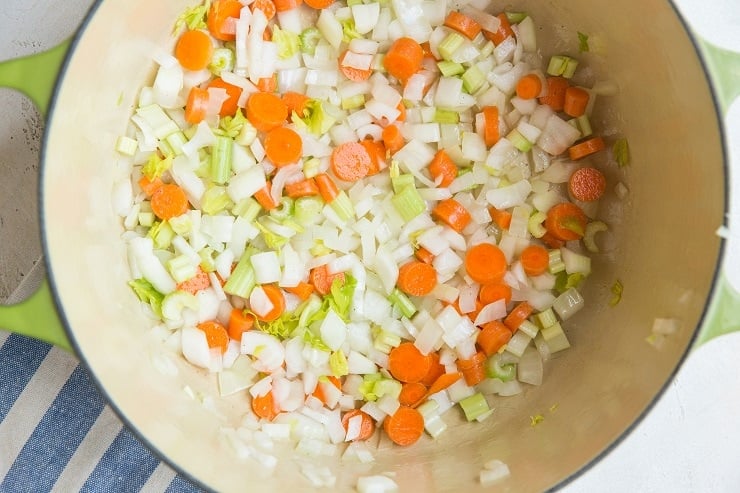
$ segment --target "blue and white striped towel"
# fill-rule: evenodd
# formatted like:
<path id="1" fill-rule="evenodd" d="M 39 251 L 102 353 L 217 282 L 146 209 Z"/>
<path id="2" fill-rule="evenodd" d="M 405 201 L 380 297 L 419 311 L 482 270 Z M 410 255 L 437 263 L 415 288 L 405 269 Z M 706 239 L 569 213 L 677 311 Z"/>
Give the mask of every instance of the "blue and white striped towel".
<path id="1" fill-rule="evenodd" d="M 85 369 L 76 358 L 63 350 L 26 337 L 0 331 L 0 493 L 37 492 L 165 492 L 169 493 L 196 492 L 200 490 L 150 453 L 122 424 L 98 392 Z"/>

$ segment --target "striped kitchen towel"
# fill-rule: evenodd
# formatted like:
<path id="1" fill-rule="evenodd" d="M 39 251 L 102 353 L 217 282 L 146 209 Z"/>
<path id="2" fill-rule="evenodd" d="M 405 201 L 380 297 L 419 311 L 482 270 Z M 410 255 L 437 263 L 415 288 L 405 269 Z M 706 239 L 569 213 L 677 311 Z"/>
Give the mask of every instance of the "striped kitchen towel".
<path id="1" fill-rule="evenodd" d="M 117 492 L 195 492 L 202 491 L 155 457 L 125 428 L 98 392 L 86 370 L 75 357 L 60 349 L 27 337 L 0 332 L 0 492 Z"/>

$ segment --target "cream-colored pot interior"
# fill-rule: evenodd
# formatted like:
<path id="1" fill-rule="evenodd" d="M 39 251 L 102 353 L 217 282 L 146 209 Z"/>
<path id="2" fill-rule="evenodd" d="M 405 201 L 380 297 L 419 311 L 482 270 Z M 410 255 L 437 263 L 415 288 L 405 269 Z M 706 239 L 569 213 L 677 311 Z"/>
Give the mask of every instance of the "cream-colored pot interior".
<path id="1" fill-rule="evenodd" d="M 546 362 L 544 384 L 515 397 L 499 399 L 494 417 L 481 424 L 458 423 L 435 441 L 427 437 L 405 450 L 382 441 L 374 465 L 346 465 L 336 458 L 322 460 L 338 475 L 338 490 L 353 488 L 358 475 L 393 471 L 402 491 L 472 491 L 481 487 L 476 478 L 484 462 L 496 458 L 509 465 L 512 476 L 499 487 L 501 491 L 540 491 L 558 485 L 604 453 L 644 413 L 678 366 L 700 321 L 714 278 L 721 244 L 714 232 L 722 222 L 725 200 L 724 175 L 719 128 L 708 85 L 694 49 L 673 8 L 664 0 L 533 2 L 494 3 L 496 7 L 530 11 L 550 44 L 540 43 L 545 55 L 567 50 L 577 55 L 576 31 L 587 33 L 603 47 L 610 76 L 620 86 L 620 95 L 601 101 L 603 117 L 623 129 L 632 149 L 632 164 L 623 176 L 631 192 L 625 204 L 612 203 L 606 216 L 612 223 L 617 245 L 595 259 L 595 273 L 584 292 L 589 307 L 570 320 L 568 334 L 573 347 Z M 268 477 L 252 459 L 241 460 L 217 436 L 218 427 L 231 426 L 248 401 L 242 395 L 223 403 L 224 424 L 182 390 L 188 386 L 201 396 L 218 395 L 214 379 L 183 364 L 175 375 L 161 371 L 164 351 L 148 332 L 150 324 L 126 283 L 128 273 L 120 219 L 113 214 L 110 203 L 112 183 L 120 176 L 114 151 L 115 139 L 124 132 L 140 87 L 152 81 L 154 47 L 170 48 L 172 23 L 188 3 L 180 0 L 105 0 L 84 25 L 57 92 L 48 126 L 43 173 L 43 219 L 52 280 L 62 313 L 78 351 L 116 409 L 145 442 L 174 465 L 207 486 L 220 491 L 308 491 L 309 484 L 300 473 L 301 459 L 284 450 L 274 474 Z M 673 317 L 682 321 L 682 329 L 659 350 L 645 342 L 655 317 Z M 609 308 L 610 287 L 619 278 L 625 291 L 620 305 Z M 530 416 L 545 416 L 539 426 L 531 427 Z M 444 417 L 453 422 L 454 411 Z"/>

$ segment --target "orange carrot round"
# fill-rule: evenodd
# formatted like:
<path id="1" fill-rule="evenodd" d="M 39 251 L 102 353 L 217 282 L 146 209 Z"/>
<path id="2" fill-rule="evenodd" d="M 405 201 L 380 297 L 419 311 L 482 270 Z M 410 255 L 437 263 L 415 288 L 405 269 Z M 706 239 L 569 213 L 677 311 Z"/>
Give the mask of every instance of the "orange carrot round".
<path id="1" fill-rule="evenodd" d="M 432 216 L 448 225 L 457 232 L 462 232 L 472 219 L 470 214 L 465 207 L 454 199 L 450 198 L 439 202 L 432 211 Z"/>
<path id="2" fill-rule="evenodd" d="M 197 327 L 205 333 L 206 338 L 209 348 L 219 348 L 223 354 L 226 350 L 229 342 L 229 337 L 226 329 L 223 325 L 216 321 L 208 321 L 199 323 Z"/>
<path id="3" fill-rule="evenodd" d="M 413 39 L 408 37 L 401 37 L 394 42 L 388 50 L 383 60 L 383 64 L 387 72 L 404 84 L 410 77 L 421 69 L 424 54 L 421 45 Z"/>
<path id="4" fill-rule="evenodd" d="M 334 4 L 335 0 L 304 0 L 305 4 L 317 10 L 324 9 Z"/>
<path id="5" fill-rule="evenodd" d="M 486 360 L 486 353 L 479 351 L 470 359 L 467 360 L 457 359 L 457 366 L 463 376 L 467 385 L 472 386 L 476 385 L 482 381 L 486 377 L 484 364 Z"/>
<path id="6" fill-rule="evenodd" d="M 438 352 L 433 352 L 429 354 L 430 361 L 430 365 L 429 370 L 420 382 L 424 385 L 428 387 L 432 386 L 439 377 L 444 374 L 446 370 L 445 366 L 440 363 L 440 356 Z"/>
<path id="7" fill-rule="evenodd" d="M 572 117 L 579 117 L 585 114 L 586 109 L 590 98 L 589 92 L 579 87 L 569 87 L 565 90 L 563 112 Z"/>
<path id="8" fill-rule="evenodd" d="M 313 178 L 309 178 L 303 180 L 285 185 L 285 192 L 289 198 L 296 198 L 319 195 L 319 190 L 314 179 Z"/>
<path id="9" fill-rule="evenodd" d="M 274 4 L 277 12 L 282 12 L 286 11 L 291 10 L 300 6 L 303 2 L 303 0 L 274 0 Z"/>
<path id="10" fill-rule="evenodd" d="M 153 213 L 159 218 L 163 220 L 167 220 L 181 215 L 189 209 L 187 196 L 181 187 L 175 184 L 165 184 L 160 187 L 153 193 L 150 203 Z"/>
<path id="11" fill-rule="evenodd" d="M 516 93 L 519 98 L 526 99 L 533 99 L 539 96 L 539 95 L 542 90 L 542 82 L 536 74 L 528 74 L 519 79 L 516 85 Z"/>
<path id="12" fill-rule="evenodd" d="M 255 92 L 248 97 L 246 105 L 246 114 L 247 118 L 257 130 L 266 132 L 282 125 L 288 117 L 288 109 L 285 103 L 280 97 L 273 93 L 267 92 Z"/>
<path id="13" fill-rule="evenodd" d="M 490 147 L 497 143 L 500 137 L 499 114 L 498 106 L 484 106 L 482 110 L 484 117 L 484 140 L 487 147 Z"/>
<path id="14" fill-rule="evenodd" d="M 210 33 L 217 39 L 224 41 L 231 41 L 235 40 L 235 33 L 229 32 L 227 26 L 229 18 L 239 18 L 241 10 L 243 6 L 238 0 L 215 0 L 211 5 L 207 14 L 207 26 Z"/>
<path id="15" fill-rule="evenodd" d="M 276 408 L 272 391 L 268 391 L 264 396 L 257 396 L 252 398 L 251 406 L 253 411 L 259 417 L 271 421 L 279 414 Z"/>
<path id="16" fill-rule="evenodd" d="M 239 109 L 237 104 L 242 92 L 242 88 L 228 83 L 219 77 L 212 80 L 208 85 L 209 88 L 221 88 L 226 90 L 228 99 L 222 103 L 219 113 L 220 116 L 234 116 Z"/>
<path id="17" fill-rule="evenodd" d="M 265 138 L 264 143 L 265 154 L 275 166 L 280 167 L 295 163 L 299 160 L 302 154 L 302 141 L 300 135 L 293 130 L 287 127 L 276 127 L 268 132 Z"/>
<path id="18" fill-rule="evenodd" d="M 260 285 L 273 306 L 273 308 L 266 314 L 257 317 L 259 320 L 268 322 L 273 321 L 279 318 L 285 310 L 285 299 L 283 293 L 277 286 L 270 284 Z"/>
<path id="19" fill-rule="evenodd" d="M 305 117 L 304 112 L 310 99 L 308 96 L 294 91 L 288 91 L 281 96 L 287 108 L 289 116 L 294 112 L 300 117 Z"/>
<path id="20" fill-rule="evenodd" d="M 447 16 L 444 22 L 445 26 L 457 31 L 472 40 L 481 32 L 481 25 L 470 17 L 457 11 L 452 10 Z"/>
<path id="21" fill-rule="evenodd" d="M 357 416 L 361 416 L 361 422 L 359 435 L 352 441 L 359 440 L 367 440 L 372 436 L 375 430 L 375 424 L 373 418 L 365 412 L 358 409 L 352 409 L 344 414 L 341 421 L 346 433 L 349 427 L 349 420 Z"/>
<path id="22" fill-rule="evenodd" d="M 545 228 L 556 238 L 563 241 L 571 241 L 580 239 L 583 236 L 587 222 L 587 217 L 581 208 L 574 204 L 569 202 L 557 204 L 549 209 L 545 221 Z"/>
<path id="23" fill-rule="evenodd" d="M 210 286 L 210 279 L 207 273 L 199 266 L 195 276 L 182 282 L 177 285 L 177 290 L 187 292 L 195 295 L 197 292 Z"/>
<path id="24" fill-rule="evenodd" d="M 309 276 L 310 281 L 318 293 L 325 296 L 330 292 L 333 282 L 337 279 L 343 284 L 345 280 L 345 276 L 343 272 L 340 272 L 332 274 L 329 273 L 327 265 L 326 264 L 315 267 L 310 271 Z"/>
<path id="25" fill-rule="evenodd" d="M 438 187 L 448 187 L 454 180 L 457 176 L 458 172 L 457 166 L 443 149 L 440 149 L 435 155 L 428 167 L 430 173 L 435 182 L 439 182 Z"/>
<path id="26" fill-rule="evenodd" d="M 339 195 L 339 191 L 335 183 L 330 176 L 324 173 L 321 173 L 315 177 L 315 180 L 320 193 L 325 203 L 329 204 Z"/>
<path id="27" fill-rule="evenodd" d="M 420 352 L 412 342 L 405 341 L 390 351 L 388 360 L 388 369 L 393 377 L 403 383 L 415 382 L 419 382 L 425 377 L 429 370 L 432 362 L 430 357 Z"/>
<path id="28" fill-rule="evenodd" d="M 345 64 L 345 59 L 348 54 L 349 50 L 345 50 L 340 56 L 338 60 L 338 66 L 342 74 L 348 79 L 352 81 L 359 82 L 369 79 L 373 72 L 372 69 L 361 69 L 350 66 Z"/>
<path id="29" fill-rule="evenodd" d="M 606 189 L 606 179 L 603 173 L 598 169 L 591 167 L 585 167 L 579 169 L 572 173 L 569 179 L 569 190 L 572 196 L 579 201 L 586 202 L 595 201 L 601 198 Z"/>
<path id="30" fill-rule="evenodd" d="M 604 149 L 605 149 L 605 141 L 600 137 L 594 137 L 574 145 L 569 148 L 569 156 L 571 160 L 575 161 L 596 153 Z"/>
<path id="31" fill-rule="evenodd" d="M 421 438 L 424 430 L 424 420 L 422 415 L 417 410 L 407 406 L 400 406 L 394 414 L 386 417 L 383 423 L 384 430 L 389 439 L 398 445 L 403 446 L 410 446 Z"/>
<path id="32" fill-rule="evenodd" d="M 185 108 L 185 119 L 188 123 L 195 124 L 199 123 L 205 119 L 208 105 L 209 95 L 207 89 L 197 87 L 193 87 L 189 93 Z"/>
<path id="33" fill-rule="evenodd" d="M 495 222 L 498 227 L 506 231 L 510 226 L 513 214 L 510 211 L 498 209 L 492 206 L 489 207 L 489 212 L 492 218 L 493 222 Z"/>
<path id="34" fill-rule="evenodd" d="M 381 141 L 375 141 L 371 139 L 365 139 L 360 142 L 367 152 L 370 157 L 370 167 L 367 176 L 372 176 L 378 174 L 383 169 L 387 167 L 385 156 L 386 156 L 385 144 Z"/>
<path id="35" fill-rule="evenodd" d="M 549 264 L 549 253 L 547 249 L 539 245 L 533 245 L 528 246 L 523 249 L 520 255 L 520 261 L 525 272 L 529 276 L 538 276 L 543 274 L 548 270 Z"/>
<path id="36" fill-rule="evenodd" d="M 516 331 L 519 327 L 533 312 L 533 307 L 526 301 L 522 301 L 506 316 L 503 322 L 512 332 Z"/>
<path id="37" fill-rule="evenodd" d="M 464 261 L 466 272 L 472 279 L 480 284 L 485 284 L 497 282 L 501 280 L 506 272 L 507 268 L 507 260 L 502 250 L 498 247 L 489 243 L 480 243 L 469 248 Z"/>
<path id="38" fill-rule="evenodd" d="M 511 301 L 512 291 L 510 286 L 502 282 L 486 283 L 482 285 L 479 292 L 479 299 L 484 306 L 499 300 L 503 300 L 507 305 Z"/>
<path id="39" fill-rule="evenodd" d="M 227 329 L 229 337 L 240 342 L 243 333 L 253 328 L 255 322 L 255 318 L 251 313 L 247 313 L 243 310 L 235 308 L 230 313 Z"/>
<path id="40" fill-rule="evenodd" d="M 399 397 L 399 401 L 402 405 L 410 407 L 415 407 L 416 404 L 426 396 L 427 391 L 427 387 L 423 384 L 419 382 L 413 382 L 411 383 L 403 383 Z"/>
<path id="41" fill-rule="evenodd" d="M 278 75 L 274 74 L 270 77 L 265 77 L 259 78 L 256 85 L 259 91 L 265 92 L 269 92 L 271 93 L 277 91 L 277 76 Z"/>
<path id="42" fill-rule="evenodd" d="M 497 353 L 512 337 L 512 332 L 502 321 L 492 321 L 483 325 L 483 326 L 477 336 L 476 343 L 487 356 Z"/>
<path id="43" fill-rule="evenodd" d="M 211 59 L 214 49 L 211 39 L 206 33 L 200 30 L 188 30 L 180 36 L 175 47 L 175 56 L 185 70 L 197 71 L 207 67 Z"/>
<path id="44" fill-rule="evenodd" d="M 276 7 L 275 3 L 271 0 L 255 0 L 249 5 L 253 13 L 257 9 L 261 10 L 264 14 L 268 21 L 274 17 L 276 13 Z"/>
<path id="45" fill-rule="evenodd" d="M 146 175 L 142 175 L 138 182 L 138 184 L 141 189 L 146 195 L 147 197 L 151 197 L 157 189 L 161 187 L 164 183 L 162 182 L 161 178 L 157 177 L 152 180 L 148 179 Z"/>
<path id="46" fill-rule="evenodd" d="M 397 283 L 398 288 L 405 293 L 414 296 L 423 296 L 428 294 L 433 291 L 437 284 L 437 275 L 436 271 L 432 265 L 417 260 L 413 260 L 401 266 L 399 272 Z"/>
<path id="47" fill-rule="evenodd" d="M 365 177 L 371 169 L 371 157 L 365 147 L 358 142 L 346 142 L 336 147 L 332 153 L 330 162 L 332 170 L 339 180 L 354 182 Z"/>
<path id="48" fill-rule="evenodd" d="M 564 106 L 566 89 L 570 86 L 568 80 L 562 77 L 556 76 L 558 77 L 548 77 L 546 80 L 546 90 L 545 95 L 540 97 L 538 102 L 550 106 L 555 111 L 562 111 Z"/>
<path id="49" fill-rule="evenodd" d="M 404 144 L 404 140 L 400 130 L 397 125 L 391 124 L 384 128 L 382 132 L 382 138 L 386 148 L 391 155 L 393 154 L 402 148 Z"/>

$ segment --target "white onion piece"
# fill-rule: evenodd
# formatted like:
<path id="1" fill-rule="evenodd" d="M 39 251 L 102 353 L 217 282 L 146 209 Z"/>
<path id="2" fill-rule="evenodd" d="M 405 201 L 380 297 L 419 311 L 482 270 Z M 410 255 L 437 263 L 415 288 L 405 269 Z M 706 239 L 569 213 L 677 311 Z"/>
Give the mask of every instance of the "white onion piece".
<path id="1" fill-rule="evenodd" d="M 282 366 L 285 358 L 285 351 L 284 347 L 277 338 L 269 334 L 257 331 L 247 331 L 242 334 L 241 345 L 241 353 L 257 357 L 253 364 L 254 368 L 262 372 L 273 372 Z"/>
<path id="2" fill-rule="evenodd" d="M 477 326 L 481 326 L 492 321 L 501 319 L 506 316 L 507 312 L 506 308 L 506 304 L 504 300 L 498 300 L 486 305 L 482 308 L 476 317 L 474 324 Z"/>

